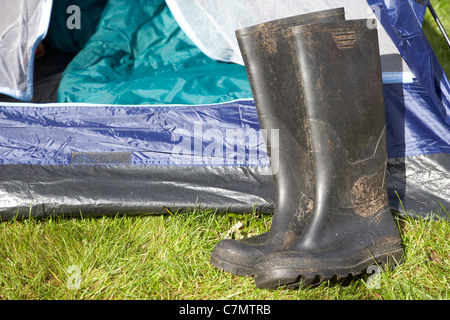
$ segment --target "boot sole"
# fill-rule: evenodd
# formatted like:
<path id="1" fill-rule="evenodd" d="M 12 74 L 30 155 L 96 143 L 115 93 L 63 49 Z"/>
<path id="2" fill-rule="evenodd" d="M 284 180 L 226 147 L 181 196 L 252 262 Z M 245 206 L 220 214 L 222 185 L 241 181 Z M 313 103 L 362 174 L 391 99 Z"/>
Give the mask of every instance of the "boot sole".
<path id="1" fill-rule="evenodd" d="M 253 277 L 254 271 L 254 265 L 256 264 L 256 260 L 246 258 L 237 256 L 231 255 L 227 252 L 217 252 L 216 250 L 211 253 L 210 263 L 215 267 L 225 272 L 240 276 Z"/>
<path id="2" fill-rule="evenodd" d="M 265 259 L 263 263 L 258 263 L 255 267 L 255 283 L 258 288 L 263 289 L 287 289 L 303 287 L 312 287 L 317 286 L 326 281 L 338 282 L 352 276 L 363 274 L 371 266 L 376 266 L 383 270 L 387 267 L 391 268 L 402 263 L 404 256 L 402 247 L 369 256 L 363 259 L 356 263 L 354 258 L 344 259 L 326 259 L 302 257 L 298 252 L 285 252 L 282 257 L 276 257 L 276 254 L 269 259 Z"/>

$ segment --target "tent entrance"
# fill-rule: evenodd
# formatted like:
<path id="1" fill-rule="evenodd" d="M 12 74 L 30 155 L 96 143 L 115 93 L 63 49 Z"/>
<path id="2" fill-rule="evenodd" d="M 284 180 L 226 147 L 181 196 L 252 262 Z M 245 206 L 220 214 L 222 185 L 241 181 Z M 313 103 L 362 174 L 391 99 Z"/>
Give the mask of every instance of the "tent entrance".
<path id="1" fill-rule="evenodd" d="M 44 42 L 46 53 L 41 59 L 34 59 L 35 49 L 45 33 L 20 31 L 32 38 L 28 59 L 34 67 L 25 79 L 24 93 L 33 85 L 32 104 L 6 95 L 0 97 L 0 214 L 5 220 L 17 214 L 40 216 L 52 214 L 100 214 L 166 212 L 162 207 L 185 208 L 197 205 L 240 212 L 254 209 L 271 211 L 274 191 L 269 159 L 263 136 L 271 133 L 261 131 L 244 66 L 234 59 L 239 57 L 228 31 L 236 27 L 259 22 L 251 19 L 269 19 L 265 14 L 287 14 L 261 5 L 257 15 L 245 14 L 245 4 L 258 5 L 260 1 L 216 1 L 195 1 L 204 7 L 199 15 L 197 7 L 183 8 L 191 2 L 170 0 L 125 1 L 115 0 L 79 0 L 78 5 L 81 10 L 81 29 L 67 27 L 67 20 L 74 12 L 66 12 L 72 1 L 28 0 L 22 5 L 40 4 L 42 20 L 51 21 Z M 369 0 L 358 10 L 345 10 L 349 18 L 354 14 L 373 15 L 374 7 L 386 45 L 381 46 L 388 141 L 388 183 L 391 208 L 400 212 L 413 210 L 422 217 L 434 210 L 446 217 L 443 208 L 450 208 L 450 179 L 449 82 L 421 31 L 421 24 L 428 1 L 403 1 L 400 8 L 389 1 Z M 276 0 L 277 8 L 291 8 L 286 12 L 299 14 L 330 7 L 329 0 L 316 1 L 308 7 L 298 7 L 298 1 Z M 334 5 L 351 6 L 352 1 L 333 1 Z M 400 36 L 417 33 L 411 42 Z M 229 10 L 217 13 L 219 6 L 226 6 Z M 204 22 L 217 27 L 201 27 Z"/>

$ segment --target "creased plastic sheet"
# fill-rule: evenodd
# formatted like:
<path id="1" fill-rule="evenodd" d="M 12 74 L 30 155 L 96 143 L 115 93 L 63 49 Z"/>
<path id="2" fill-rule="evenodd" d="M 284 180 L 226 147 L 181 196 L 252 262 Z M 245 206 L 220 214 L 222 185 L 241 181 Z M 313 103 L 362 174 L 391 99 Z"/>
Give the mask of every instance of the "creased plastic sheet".
<path id="1" fill-rule="evenodd" d="M 94 216 L 123 214 L 127 215 L 174 212 L 197 208 L 236 212 L 249 212 L 253 209 L 272 212 L 274 190 L 272 176 L 262 172 L 267 169 L 263 167 L 228 166 L 132 166 L 121 165 L 87 166 L 0 165 L 0 219 L 4 221 L 17 217 L 43 217 L 51 215 Z"/>
<path id="2" fill-rule="evenodd" d="M 449 219 L 450 207 L 450 154 L 442 153 L 421 155 L 403 158 L 390 158 L 388 161 L 388 171 L 387 178 L 390 204 L 392 209 L 397 211 L 403 215 L 407 214 L 414 217 L 420 217 L 424 218 L 432 213 L 437 214 L 446 219 Z"/>
<path id="3" fill-rule="evenodd" d="M 256 110 L 252 100 L 238 100 L 227 103 L 211 105 L 183 106 L 158 106 L 74 105 L 59 104 L 37 105 L 0 105 L 0 164 L 53 165 L 106 165 L 113 164 L 139 166 L 190 166 L 230 166 L 270 166 L 262 133 L 260 129 Z"/>
<path id="4" fill-rule="evenodd" d="M 52 0 L 17 0 L 13 1 L 3 0 L 0 3 L 0 11 L 1 15 L 0 24 L 0 93 L 6 94 L 15 98 L 28 101 L 31 100 L 33 91 L 33 65 L 34 55 L 36 47 L 46 34 L 50 18 L 52 4 Z"/>
<path id="5" fill-rule="evenodd" d="M 401 54 L 405 62 L 407 63 L 425 92 L 425 95 L 429 98 L 428 107 L 433 112 L 440 112 L 442 124 L 446 124 L 448 134 L 450 126 L 450 82 L 426 37 L 422 30 L 422 21 L 424 12 L 429 1 L 415 1 L 411 0 L 403 2 L 384 0 L 366 0 L 373 6 L 380 8 L 379 13 L 379 17 L 382 24 Z"/>
<path id="6" fill-rule="evenodd" d="M 174 211 L 195 206 L 237 212 L 249 212 L 253 206 L 270 212 L 274 193 L 272 176 L 266 149 L 259 127 L 256 109 L 250 99 L 221 104 L 193 106 L 119 106 L 48 104 L 38 105 L 0 104 L 0 219 L 10 219 L 16 215 L 41 217 L 53 214 L 95 215 L 134 214 L 166 212 L 164 206 Z"/>
<path id="7" fill-rule="evenodd" d="M 434 105 L 432 97 L 423 87 L 419 82 L 415 81 L 414 83 L 406 84 L 394 84 L 384 85 L 384 92 L 386 111 L 387 133 L 387 142 L 388 156 L 391 158 L 409 157 L 424 154 L 445 153 L 450 154 L 450 127 L 440 112 L 439 106 Z"/>
<path id="8" fill-rule="evenodd" d="M 286 17 L 334 8 L 344 7 L 346 19 L 376 19 L 377 9 L 370 7 L 365 0 L 321 0 L 309 1 L 287 0 L 197 0 L 193 1 L 175 0 L 165 0 L 178 23 L 184 31 L 199 48 L 212 59 L 243 64 L 243 62 L 235 35 L 235 30 L 260 23 Z M 378 31 L 381 55 L 386 57 L 381 60 L 386 60 L 389 56 L 394 55 L 398 56 L 399 52 L 383 28 L 378 25 Z M 401 64 L 396 72 L 409 71 L 407 66 Z M 392 63 L 386 62 L 388 68 L 391 68 Z M 375 27 L 373 24 L 368 27 Z"/>

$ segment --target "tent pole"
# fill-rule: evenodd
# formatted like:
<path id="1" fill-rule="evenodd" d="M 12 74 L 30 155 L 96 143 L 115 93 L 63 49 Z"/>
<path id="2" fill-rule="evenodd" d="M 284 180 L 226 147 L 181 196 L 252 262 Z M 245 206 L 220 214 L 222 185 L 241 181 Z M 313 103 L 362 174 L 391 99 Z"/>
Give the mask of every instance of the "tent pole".
<path id="1" fill-rule="evenodd" d="M 450 39 L 445 30 L 433 7 L 432 8 L 431 2 L 429 2 L 428 7 L 428 8 L 433 16 L 438 26 L 446 41 L 449 47 L 450 47 Z"/>

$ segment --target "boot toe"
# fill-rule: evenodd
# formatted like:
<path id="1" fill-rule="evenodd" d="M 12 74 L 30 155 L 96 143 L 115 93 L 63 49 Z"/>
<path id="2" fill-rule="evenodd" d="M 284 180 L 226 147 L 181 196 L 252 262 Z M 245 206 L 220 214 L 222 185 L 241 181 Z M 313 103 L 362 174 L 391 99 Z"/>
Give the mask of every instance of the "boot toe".
<path id="1" fill-rule="evenodd" d="M 257 245 L 252 245 L 251 242 L 258 242 L 258 240 L 264 240 L 266 236 L 263 234 L 252 238 L 256 238 L 249 241 L 241 240 L 226 239 L 217 243 L 211 254 L 211 263 L 213 266 L 226 272 L 241 276 L 253 276 L 253 269 L 256 262 L 264 253 L 257 248 Z"/>

